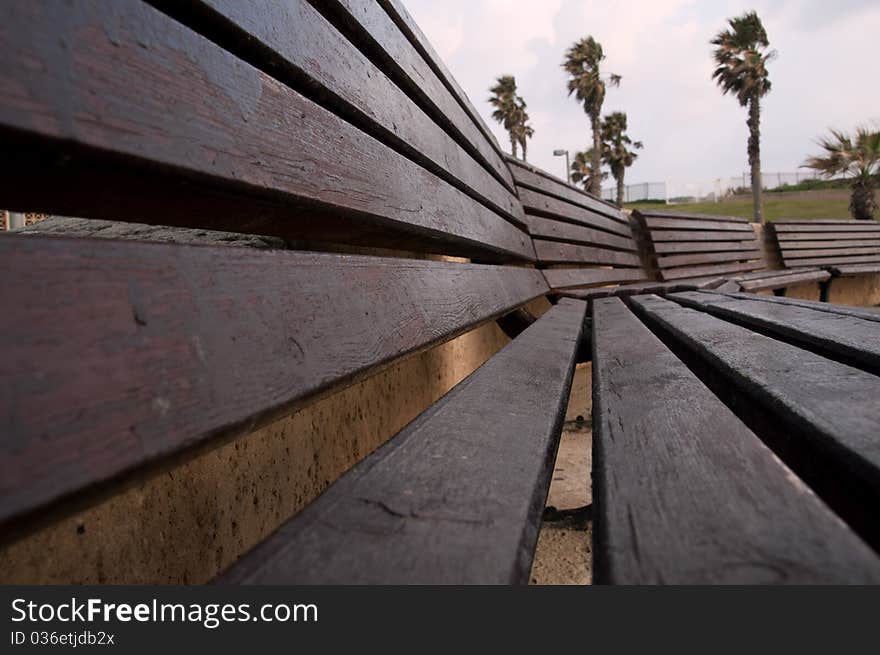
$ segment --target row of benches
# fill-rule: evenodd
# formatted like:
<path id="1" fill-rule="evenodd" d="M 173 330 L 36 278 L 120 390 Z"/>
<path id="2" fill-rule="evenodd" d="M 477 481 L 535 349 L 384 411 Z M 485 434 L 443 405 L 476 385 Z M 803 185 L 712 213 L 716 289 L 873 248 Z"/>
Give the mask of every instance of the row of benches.
<path id="1" fill-rule="evenodd" d="M 0 290 L 0 384 L 11 392 L 0 395 L 0 523 L 4 547 L 21 543 L 59 520 L 203 454 L 477 326 L 503 318 L 511 343 L 295 515 L 280 516 L 267 539 L 217 559 L 218 582 L 526 582 L 576 362 L 591 357 L 595 362 L 597 580 L 607 582 L 716 581 L 810 580 L 879 580 L 872 524 L 820 483 L 807 495 L 788 466 L 813 481 L 796 458 L 781 463 L 763 443 L 764 428 L 745 424 L 682 349 L 693 337 L 669 337 L 673 315 L 729 331 L 758 356 L 764 351 L 714 315 L 737 310 L 696 289 L 738 290 L 764 272 L 750 227 L 740 220 L 641 214 L 639 231 L 619 210 L 528 166 L 509 160 L 398 0 L 254 1 L 85 0 L 71 4 L 46 1 L 0 5 L 0 38 L 9 61 L 0 71 L 0 142 L 4 144 L 2 206 L 50 213 L 282 237 L 297 249 L 255 249 L 25 235 L 0 238 L 0 275 L 18 282 Z M 830 372 L 874 394 L 873 345 L 822 346 L 860 368 Z M 838 449 L 841 472 L 857 458 L 863 488 L 874 489 L 875 459 L 862 443 Z M 847 418 L 866 432 L 879 424 L 870 404 Z M 825 274 L 813 253 L 786 275 Z M 862 338 L 880 325 L 866 317 L 846 316 Z M 545 296 L 556 302 L 545 314 L 526 312 L 525 304 Z M 724 497 L 736 522 L 718 513 Z M 780 367 L 793 354 L 779 347 Z M 676 302 L 635 293 L 660 292 Z M 801 420 L 791 411 L 781 426 Z M 794 549 L 800 529 L 809 537 Z"/>

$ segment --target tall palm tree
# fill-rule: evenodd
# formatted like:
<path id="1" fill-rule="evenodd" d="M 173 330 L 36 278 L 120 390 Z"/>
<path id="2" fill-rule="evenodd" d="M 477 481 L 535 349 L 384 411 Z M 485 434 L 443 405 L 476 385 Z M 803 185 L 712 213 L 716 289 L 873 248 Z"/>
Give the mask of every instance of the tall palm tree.
<path id="1" fill-rule="evenodd" d="M 495 83 L 488 91 L 493 94 L 487 101 L 495 108 L 491 117 L 502 125 L 509 135 L 511 146 L 511 154 L 516 158 L 519 139 L 516 133 L 516 128 L 520 120 L 520 111 L 517 105 L 517 90 L 515 78 L 509 75 L 498 76 Z"/>
<path id="2" fill-rule="evenodd" d="M 534 128 L 528 124 L 530 119 L 526 109 L 526 103 L 521 97 L 517 96 L 516 105 L 516 112 L 513 130 L 517 140 L 522 150 L 522 160 L 527 161 L 527 140 L 534 135 Z"/>
<path id="3" fill-rule="evenodd" d="M 607 177 L 607 173 L 601 172 L 600 168 L 594 168 L 593 164 L 595 160 L 593 149 L 587 149 L 589 150 L 576 152 L 570 167 L 571 168 L 570 177 L 571 181 L 575 183 L 581 183 L 586 191 L 593 193 L 594 186 L 600 188 L 601 181 Z"/>
<path id="4" fill-rule="evenodd" d="M 601 133 L 600 118 L 606 92 L 606 85 L 619 86 L 621 76 L 613 74 L 604 79 L 601 73 L 600 63 L 605 58 L 602 47 L 591 35 L 574 43 L 566 52 L 564 61 L 562 65 L 569 77 L 567 85 L 569 96 L 573 94 L 583 105 L 584 111 L 588 114 L 591 123 L 593 147 L 589 150 L 592 154 L 591 170 L 599 171 L 601 164 Z M 599 176 L 591 176 L 591 184 L 587 190 L 597 196 L 601 193 Z"/>
<path id="5" fill-rule="evenodd" d="M 627 115 L 623 112 L 613 112 L 605 117 L 602 123 L 601 130 L 603 144 L 602 155 L 602 161 L 607 164 L 617 185 L 616 205 L 622 208 L 624 197 L 624 178 L 626 168 L 632 165 L 638 155 L 633 151 L 644 147 L 640 141 L 633 142 L 626 133 L 627 127 Z M 633 146 L 631 151 L 628 147 Z"/>
<path id="6" fill-rule="evenodd" d="M 858 219 L 871 220 L 878 206 L 874 194 L 874 189 L 880 175 L 880 131 L 871 131 L 864 127 L 858 127 L 855 132 L 854 138 L 843 132 L 831 129 L 831 138 L 821 138 L 818 143 L 825 152 L 825 156 L 810 156 L 803 165 L 817 171 L 823 176 L 830 178 L 840 174 L 853 179 L 850 209 L 853 218 Z"/>
<path id="7" fill-rule="evenodd" d="M 728 20 L 729 29 L 720 31 L 710 43 L 716 47 L 713 54 L 716 67 L 712 75 L 724 94 L 734 94 L 742 107 L 748 107 L 747 125 L 749 129 L 748 156 L 751 172 L 754 220 L 763 224 L 762 189 L 760 162 L 760 99 L 772 89 L 766 65 L 777 53 L 767 50 L 769 43 L 766 31 L 758 15 L 753 11 Z"/>

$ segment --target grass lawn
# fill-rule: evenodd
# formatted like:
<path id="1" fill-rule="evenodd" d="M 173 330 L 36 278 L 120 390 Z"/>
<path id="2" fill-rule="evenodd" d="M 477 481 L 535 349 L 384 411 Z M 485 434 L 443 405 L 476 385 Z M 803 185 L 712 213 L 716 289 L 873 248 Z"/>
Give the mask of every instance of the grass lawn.
<path id="1" fill-rule="evenodd" d="M 765 218 L 770 221 L 782 218 L 827 218 L 850 219 L 849 204 L 849 191 L 810 191 L 790 195 L 767 193 L 763 194 Z M 712 202 L 689 204 L 666 205 L 653 203 L 630 203 L 623 205 L 627 209 L 643 208 L 647 210 L 672 211 L 725 215 L 752 218 L 752 203 L 751 196 L 741 196 L 716 203 Z"/>

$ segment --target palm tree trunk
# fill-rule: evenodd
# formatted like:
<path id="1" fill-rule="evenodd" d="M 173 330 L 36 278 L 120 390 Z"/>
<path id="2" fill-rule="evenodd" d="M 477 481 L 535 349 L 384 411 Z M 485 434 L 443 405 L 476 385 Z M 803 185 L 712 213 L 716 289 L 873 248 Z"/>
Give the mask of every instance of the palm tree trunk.
<path id="1" fill-rule="evenodd" d="M 759 99 L 756 95 L 749 100 L 749 113 L 747 123 L 749 128 L 748 151 L 748 158 L 750 166 L 753 203 L 754 222 L 764 224 L 762 197 L 762 180 L 760 162 L 760 112 Z"/>
<path id="2" fill-rule="evenodd" d="M 518 158 L 517 157 L 517 140 L 513 132 L 510 133 L 511 153 L 514 159 Z"/>
<path id="3" fill-rule="evenodd" d="M 527 139 L 526 141 L 525 137 L 521 143 L 522 149 L 522 161 L 526 162 L 527 160 Z"/>
<path id="4" fill-rule="evenodd" d="M 624 180 L 624 174 L 622 171 L 618 178 L 616 176 L 617 188 L 617 203 L 618 208 L 622 208 L 624 200 L 624 193 L 625 189 Z"/>
<path id="5" fill-rule="evenodd" d="M 593 174 L 591 180 L 591 185 L 590 192 L 597 197 L 601 197 L 601 175 L 600 171 L 601 165 L 601 149 L 602 144 L 601 139 L 600 116 L 598 111 L 595 111 L 590 114 L 593 140 L 592 158 L 591 165 Z"/>
<path id="6" fill-rule="evenodd" d="M 873 184 L 871 179 L 857 178 L 852 187 L 852 193 L 850 205 L 850 210 L 854 219 L 865 220 L 872 220 L 874 212 L 877 208 L 877 204 L 874 197 L 874 191 Z"/>

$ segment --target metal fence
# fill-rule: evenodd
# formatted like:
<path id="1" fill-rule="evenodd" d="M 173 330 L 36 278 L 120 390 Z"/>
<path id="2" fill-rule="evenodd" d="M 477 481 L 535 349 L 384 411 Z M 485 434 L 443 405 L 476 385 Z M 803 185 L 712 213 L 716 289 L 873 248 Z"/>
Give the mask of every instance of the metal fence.
<path id="1" fill-rule="evenodd" d="M 659 201 L 669 204 L 707 202 L 716 202 L 728 196 L 743 193 L 750 193 L 751 188 L 750 173 L 744 173 L 738 176 L 699 181 L 678 181 L 650 182 L 626 185 L 624 191 L 624 202 Z M 816 175 L 808 172 L 767 172 L 762 174 L 763 188 L 767 190 L 775 190 L 798 184 L 807 180 L 816 179 Z M 616 186 L 602 188 L 602 199 L 616 201 Z"/>

